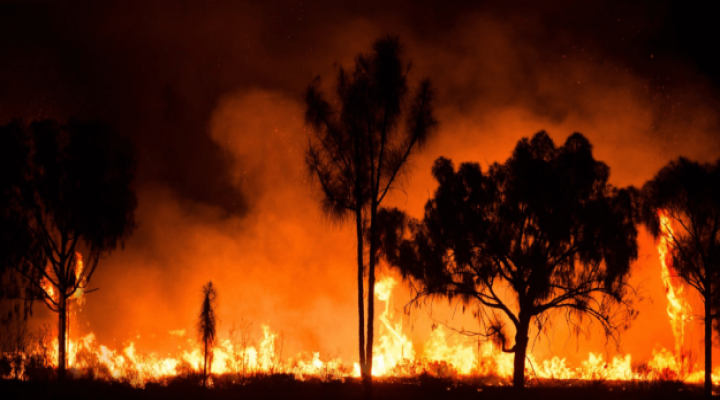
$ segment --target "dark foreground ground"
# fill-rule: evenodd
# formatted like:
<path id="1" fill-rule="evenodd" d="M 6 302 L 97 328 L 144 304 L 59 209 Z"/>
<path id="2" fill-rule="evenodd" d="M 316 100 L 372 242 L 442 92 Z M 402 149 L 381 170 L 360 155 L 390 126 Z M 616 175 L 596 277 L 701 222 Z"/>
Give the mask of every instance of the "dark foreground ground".
<path id="1" fill-rule="evenodd" d="M 94 399 L 170 399 L 174 400 L 195 399 L 363 399 L 360 382 L 350 380 L 345 382 L 296 381 L 288 378 L 269 377 L 239 385 L 231 385 L 221 388 L 204 389 L 195 382 L 171 382 L 166 385 L 149 384 L 143 389 L 136 389 L 126 384 L 84 379 L 72 380 L 62 383 L 56 381 L 38 382 L 28 382 L 9 380 L 0 380 L 0 399 L 71 399 L 75 400 Z M 437 379 L 399 382 L 380 381 L 374 383 L 373 396 L 374 400 L 477 399 L 500 399 L 504 400 L 523 399 L 583 400 L 608 399 L 702 399 L 700 388 L 675 382 L 571 382 L 538 384 L 522 391 L 517 391 L 507 387 L 483 386 L 469 382 L 461 382 Z"/>

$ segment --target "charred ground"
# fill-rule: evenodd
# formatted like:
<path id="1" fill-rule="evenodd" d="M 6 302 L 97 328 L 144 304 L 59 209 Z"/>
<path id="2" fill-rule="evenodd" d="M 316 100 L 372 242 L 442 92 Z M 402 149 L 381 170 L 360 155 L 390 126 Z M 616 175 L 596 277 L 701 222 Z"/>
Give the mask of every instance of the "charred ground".
<path id="1" fill-rule="evenodd" d="M 318 379 L 303 381 L 295 380 L 291 375 L 279 374 L 253 378 L 241 385 L 223 377 L 218 377 L 212 390 L 204 389 L 201 384 L 201 374 L 170 379 L 166 385 L 151 383 L 143 389 L 134 388 L 128 384 L 94 380 L 90 378 L 82 378 L 61 383 L 56 381 L 36 382 L 0 380 L 0 391 L 5 399 L 44 399 L 48 398 L 81 400 L 101 398 L 106 399 L 238 399 L 363 399 L 362 384 L 358 378 L 326 382 Z M 375 382 L 373 388 L 373 399 L 411 399 L 415 400 L 446 399 L 501 399 L 505 400 L 526 399 L 582 399 L 586 400 L 605 399 L 699 399 L 703 396 L 701 387 L 673 381 L 636 382 L 582 381 L 557 381 L 535 382 L 536 386 L 519 391 L 507 386 L 490 386 L 486 379 L 469 379 L 458 380 L 444 379 L 421 375 L 417 378 L 382 380 Z"/>

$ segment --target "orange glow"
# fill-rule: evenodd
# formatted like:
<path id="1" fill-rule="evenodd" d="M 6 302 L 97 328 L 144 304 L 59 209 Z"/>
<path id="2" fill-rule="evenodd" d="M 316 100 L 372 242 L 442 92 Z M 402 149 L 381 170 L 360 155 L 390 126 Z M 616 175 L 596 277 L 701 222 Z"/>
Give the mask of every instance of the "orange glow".
<path id="1" fill-rule="evenodd" d="M 509 382 L 513 371 L 513 354 L 502 352 L 489 341 L 473 341 L 462 335 L 452 335 L 447 327 L 439 326 L 433 330 L 428 340 L 417 347 L 403 331 L 403 319 L 395 315 L 392 303 L 393 291 L 398 282 L 391 276 L 380 278 L 376 284 L 377 300 L 383 302 L 385 307 L 379 318 L 381 322 L 373 359 L 373 375 L 379 377 L 411 377 L 423 372 L 444 377 L 471 376 L 493 376 Z M 96 344 L 95 334 L 91 333 L 69 342 L 69 364 L 74 374 L 79 375 L 91 371 L 96 378 L 123 381 L 137 387 L 143 387 L 149 382 L 163 382 L 170 378 L 202 370 L 203 358 L 201 346 L 191 339 L 187 339 L 189 348 L 178 352 L 175 356 L 162 357 L 156 354 L 139 354 L 132 340 L 120 351 Z M 566 358 L 555 356 L 549 359 L 539 360 L 529 353 L 525 371 L 528 378 L 571 380 L 616 380 L 620 381 L 670 379 L 694 383 L 703 382 L 703 372 L 695 365 L 692 369 L 682 352 L 682 336 L 677 337 L 676 352 L 663 349 L 654 351 L 652 359 L 642 368 L 634 365 L 631 354 L 617 355 L 607 361 L 602 354 L 590 352 L 585 360 L 575 367 L 569 366 Z M 314 351 L 287 358 L 281 356 L 282 338 L 267 325 L 262 325 L 262 337 L 255 346 L 241 347 L 227 339 L 220 340 L 214 351 L 212 370 L 215 376 L 227 374 L 237 377 L 242 373 L 246 376 L 277 373 L 291 374 L 300 380 L 316 377 L 325 380 L 359 376 L 359 366 L 348 367 L 338 358 L 323 359 L 320 352 Z M 661 255 L 663 280 L 668 283 L 668 311 L 674 331 L 682 334 L 682 324 L 688 319 L 690 308 L 682 297 L 682 283 L 668 275 L 669 259 L 667 241 L 673 232 L 663 215 L 663 237 L 658 248 Z M 169 330 L 168 335 L 178 338 L 185 338 L 185 329 Z M 51 357 L 54 366 L 57 362 L 57 339 L 53 339 Z M 720 367 L 713 376 L 714 383 L 720 382 Z"/>
<path id="2" fill-rule="evenodd" d="M 684 296 L 684 285 L 682 279 L 674 269 L 672 263 L 672 243 L 674 235 L 670 220 L 665 211 L 659 211 L 661 236 L 657 249 L 660 255 L 661 271 L 662 280 L 664 285 L 668 302 L 667 311 L 675 339 L 675 360 L 671 368 L 665 360 L 654 366 L 662 370 L 668 368 L 679 377 L 685 377 L 689 372 L 689 362 L 686 350 L 684 348 L 685 326 L 691 318 L 691 308 Z"/>
<path id="3" fill-rule="evenodd" d="M 76 252 L 75 268 L 74 270 L 76 282 L 79 282 L 78 287 L 73 296 L 77 303 L 80 308 L 83 305 L 85 300 L 84 295 L 85 280 L 83 276 L 84 266 L 82 256 L 80 252 Z"/>
<path id="4" fill-rule="evenodd" d="M 425 343 L 414 343 L 403 329 L 403 316 L 397 314 L 393 306 L 393 295 L 398 283 L 393 276 L 385 276 L 378 280 L 375 288 L 376 300 L 383 303 L 384 307 L 378 317 L 380 322 L 373 357 L 373 375 L 377 377 L 411 377 L 423 373 L 444 377 L 471 376 L 493 376 L 508 384 L 513 371 L 513 354 L 500 351 L 492 342 L 457 334 L 442 325 L 435 327 Z M 587 358 L 575 366 L 571 366 L 566 358 L 557 356 L 539 360 L 529 352 L 525 372 L 528 379 L 567 380 L 616 380 L 620 381 L 669 379 L 695 383 L 703 382 L 703 371 L 696 365 L 691 365 L 689 355 L 684 346 L 685 324 L 690 320 L 691 308 L 684 296 L 684 284 L 672 268 L 671 241 L 674 235 L 667 215 L 660 213 L 662 237 L 657 247 L 660 257 L 661 275 L 668 301 L 667 311 L 675 339 L 675 350 L 671 351 L 663 348 L 654 350 L 652 358 L 643 364 L 633 364 L 632 354 L 616 355 L 607 360 L 601 353 L 589 352 Z M 138 352 L 134 341 L 130 341 L 119 351 L 97 343 L 93 333 L 69 341 L 68 353 L 70 369 L 76 376 L 90 371 L 96 378 L 123 381 L 137 387 L 143 387 L 149 382 L 164 382 L 170 378 L 200 371 L 203 366 L 202 347 L 186 335 L 185 328 L 167 331 L 168 336 L 187 342 L 187 348 L 178 350 L 177 354 L 164 357 L 154 353 L 144 354 Z M 211 369 L 215 377 L 227 374 L 234 377 L 279 373 L 291 374 L 300 380 L 315 378 L 327 380 L 360 376 L 357 362 L 351 368 L 338 357 L 330 357 L 314 349 L 288 358 L 281 354 L 285 339 L 267 325 L 261 325 L 262 338 L 253 345 L 240 346 L 229 339 L 220 339 L 215 349 Z M 78 252 L 75 272 L 76 278 L 81 279 L 83 267 L 82 257 Z M 53 365 L 57 364 L 57 339 L 53 340 L 50 357 Z M 55 296 L 52 285 L 43 280 L 43 286 L 49 295 Z M 720 368 L 716 368 L 713 378 L 714 383 L 720 383 Z M 73 297 L 79 305 L 84 293 L 79 290 Z"/>
<path id="5" fill-rule="evenodd" d="M 375 286 L 375 293 L 378 300 L 385 302 L 385 309 L 378 318 L 383 323 L 380 330 L 381 334 L 373 350 L 373 367 L 372 374 L 375 376 L 384 376 L 392 374 L 410 374 L 408 362 L 414 360 L 414 350 L 411 342 L 402 332 L 402 318 L 393 323 L 392 294 L 393 289 L 397 283 L 392 277 L 385 277 L 378 280 Z"/>
<path id="6" fill-rule="evenodd" d="M 56 294 L 53 286 L 51 282 L 44 278 L 41 281 L 41 286 L 42 288 L 49 297 L 54 300 Z"/>
<path id="7" fill-rule="evenodd" d="M 7 80 L 2 112 L 6 120 L 77 117 L 109 123 L 138 147 L 136 231 L 102 258 L 87 287 L 84 282 L 68 301 L 68 367 L 91 368 L 100 376 L 143 384 L 199 370 L 203 359 L 194 331 L 200 285 L 210 280 L 219 284 L 218 338 L 211 372 L 250 375 L 286 371 L 301 379 L 358 377 L 357 242 L 354 224 L 328 219 L 320 204 L 321 193 L 304 166 L 308 135 L 302 91 L 317 76 L 330 96 L 334 92 L 339 66 L 351 70 L 358 53 L 367 54 L 373 41 L 388 30 L 400 36 L 413 66 L 408 79 L 430 78 L 435 86 L 439 130 L 423 150 L 413 154 L 410 167 L 383 204 L 420 219 L 438 184 L 430 171 L 437 157 L 480 164 L 485 172 L 493 163 L 506 161 L 520 139 L 546 129 L 558 146 L 573 132 L 582 132 L 593 145 L 593 157 L 608 164 L 613 187 L 640 186 L 678 155 L 709 163 L 720 158 L 718 85 L 692 56 L 676 49 L 669 27 L 679 18 L 672 7 L 638 4 L 606 8 L 594 1 L 589 13 L 566 9 L 572 2 L 544 5 L 536 10 L 505 8 L 505 2 L 473 2 L 472 7 L 445 7 L 431 3 L 414 11 L 438 13 L 415 20 L 403 4 L 385 7 L 297 6 L 273 5 L 270 9 L 248 2 L 219 2 L 210 7 L 171 8 L 152 6 L 133 13 L 113 6 L 99 14 L 86 6 L 77 14 L 43 9 L 40 19 L 9 18 L 20 30 L 33 28 L 36 21 L 55 28 L 8 36 L 9 61 L 0 65 Z M 639 315 L 621 335 L 620 349 L 607 342 L 595 323 L 592 336 L 576 335 L 559 314 L 552 316 L 547 336 L 529 346 L 525 372 L 529 386 L 539 379 L 679 379 L 702 382 L 703 355 L 698 326 L 699 297 L 675 275 L 667 242 L 671 226 L 657 243 L 639 226 L 637 261 L 630 266 L 632 284 L 637 284 L 645 300 L 634 302 Z M 374 377 L 391 377 L 421 374 L 481 376 L 510 380 L 514 357 L 483 338 L 466 337 L 450 328 L 476 330 L 478 322 L 438 299 L 435 310 L 401 312 L 409 291 L 402 282 L 378 280 L 375 317 Z M 57 334 L 58 316 L 38 301 L 28 324 L 29 334 L 45 323 Z M 82 240 L 69 280 L 87 275 L 95 263 Z M 253 322 L 250 341 L 242 345 L 227 332 L 241 318 Z M 46 279 L 40 285 L 49 297 L 57 300 L 61 290 Z M 720 347 L 714 346 L 713 359 L 720 366 Z"/>
<path id="8" fill-rule="evenodd" d="M 138 354 L 134 342 L 129 342 L 120 352 L 96 343 L 95 334 L 91 333 L 76 340 L 69 341 L 69 364 L 73 373 L 78 376 L 89 371 L 96 377 L 100 379 L 124 381 L 136 387 L 144 387 L 147 382 L 162 382 L 166 379 L 196 371 L 201 371 L 203 367 L 203 358 L 201 346 L 197 345 L 182 351 L 176 357 L 162 357 L 156 354 Z M 326 379 L 338 379 L 349 375 L 349 369 L 343 367 L 340 359 L 321 360 L 319 352 L 313 352 L 312 358 L 302 357 L 286 359 L 281 363 L 275 345 L 278 335 L 267 326 L 263 326 L 264 337 L 256 347 L 251 346 L 244 349 L 237 348 L 227 339 L 221 341 L 214 351 L 212 370 L 214 375 L 231 374 L 240 374 L 242 367 L 238 361 L 244 360 L 247 377 L 260 374 L 283 373 L 291 374 L 300 380 L 310 377 L 322 377 Z M 53 339 L 50 356 L 53 368 L 57 366 L 57 339 Z"/>

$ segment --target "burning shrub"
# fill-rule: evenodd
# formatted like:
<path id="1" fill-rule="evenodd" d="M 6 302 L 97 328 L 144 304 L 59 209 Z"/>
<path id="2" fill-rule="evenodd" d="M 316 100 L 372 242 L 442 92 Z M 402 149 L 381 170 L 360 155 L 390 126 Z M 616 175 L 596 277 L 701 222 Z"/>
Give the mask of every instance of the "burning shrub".
<path id="1" fill-rule="evenodd" d="M 12 377 L 13 368 L 13 364 L 11 359 L 8 355 L 4 353 L 0 355 L 0 376 L 6 379 Z"/>
<path id="2" fill-rule="evenodd" d="M 440 378 L 455 379 L 458 375 L 458 371 L 451 363 L 447 363 L 444 359 L 440 361 L 433 361 L 429 362 L 426 366 L 426 370 L 429 375 Z"/>
<path id="3" fill-rule="evenodd" d="M 44 356 L 37 354 L 33 354 L 27 358 L 28 360 L 25 366 L 25 375 L 28 380 L 45 382 L 51 380 L 55 376 L 53 368 L 49 364 Z"/>

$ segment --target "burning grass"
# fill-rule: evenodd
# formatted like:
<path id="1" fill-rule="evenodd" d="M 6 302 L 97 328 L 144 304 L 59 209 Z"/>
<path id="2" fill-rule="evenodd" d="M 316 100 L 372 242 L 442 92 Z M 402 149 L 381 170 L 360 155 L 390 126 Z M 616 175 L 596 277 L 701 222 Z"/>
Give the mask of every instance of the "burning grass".
<path id="1" fill-rule="evenodd" d="M 378 280 L 375 294 L 386 305 L 379 318 L 380 326 L 373 358 L 373 374 L 379 383 L 379 398 L 396 392 L 399 397 L 425 398 L 429 393 L 454 393 L 452 397 L 461 398 L 467 392 L 489 398 L 502 392 L 509 385 L 513 370 L 512 355 L 501 351 L 490 342 L 471 343 L 460 340 L 442 325 L 434 329 L 427 342 L 421 345 L 412 342 L 403 331 L 402 316 L 397 316 L 391 304 L 393 289 L 398 282 L 389 276 Z M 539 360 L 528 354 L 525 373 L 528 384 L 537 395 L 553 394 L 556 399 L 582 392 L 584 397 L 594 398 L 599 393 L 635 398 L 659 394 L 682 398 L 695 395 L 705 378 L 684 347 L 684 327 L 691 312 L 683 296 L 682 282 L 675 278 L 665 239 L 657 246 L 662 264 L 662 275 L 668 298 L 668 311 L 676 341 L 674 351 L 658 349 L 650 360 L 638 364 L 628 353 L 605 360 L 602 354 L 590 353 L 586 360 L 575 366 L 567 365 L 565 358 L 556 357 Z M 218 339 L 210 363 L 212 395 L 221 398 L 236 392 L 251 393 L 251 398 L 307 397 L 357 398 L 359 391 L 359 366 L 312 351 L 283 358 L 283 336 L 262 325 L 262 338 L 252 341 L 249 322 L 242 320 L 239 328 L 232 327 L 228 339 Z M 69 370 L 72 378 L 63 388 L 75 385 L 98 386 L 100 391 L 127 390 L 127 396 L 139 398 L 159 390 L 157 397 L 176 396 L 175 392 L 194 393 L 202 380 L 203 352 L 197 345 L 172 356 L 162 357 L 137 351 L 134 343 L 130 342 L 120 351 L 96 343 L 92 333 L 68 342 Z M 0 381 L 4 387 L 33 398 L 57 386 L 58 339 L 53 340 L 49 327 L 43 327 L 33 338 L 33 345 L 22 346 L 24 350 L 0 354 Z M 186 330 L 173 330 L 167 334 L 183 338 Z M 713 378 L 714 385 L 720 384 L 720 369 L 716 369 Z M 663 237 L 673 237 L 668 224 Z"/>
<path id="2" fill-rule="evenodd" d="M 501 351 L 490 342 L 469 343 L 442 326 L 437 327 L 422 346 L 415 346 L 404 333 L 401 317 L 395 315 L 390 304 L 395 281 L 390 278 L 380 279 L 376 293 L 385 304 L 374 354 L 373 376 L 386 384 L 424 385 L 447 381 L 450 387 L 469 385 L 480 388 L 508 386 L 513 370 L 512 355 Z M 243 321 L 238 329 L 232 328 L 227 339 L 218 338 L 210 364 L 211 386 L 217 390 L 277 380 L 345 385 L 359 377 L 359 366 L 316 352 L 303 352 L 291 357 L 283 357 L 283 335 L 273 332 L 268 326 L 262 326 L 262 336 L 252 341 L 249 322 Z M 646 389 L 658 382 L 679 382 L 679 390 L 703 381 L 702 371 L 695 365 L 691 368 L 688 356 L 663 349 L 655 352 L 652 359 L 639 364 L 627 354 L 607 359 L 601 354 L 590 353 L 586 360 L 575 366 L 568 365 L 565 358 L 556 357 L 540 360 L 529 354 L 525 372 L 529 385 L 536 387 L 569 387 L 608 386 L 609 390 Z M 73 379 L 107 382 L 141 388 L 156 386 L 168 387 L 186 383 L 194 386 L 203 367 L 203 351 L 197 344 L 180 351 L 173 356 L 161 357 L 154 353 L 147 354 L 137 350 L 134 342 L 127 343 L 123 349 L 112 349 L 97 343 L 92 333 L 69 342 L 69 372 Z M 10 352 L 0 355 L 0 377 L 35 382 L 51 382 L 57 375 L 57 339 L 51 340 L 50 327 L 43 327 L 33 338 L 34 342 L 24 352 Z M 184 336 L 184 330 L 168 331 L 169 336 Z M 720 370 L 713 375 L 714 384 L 720 382 Z"/>

